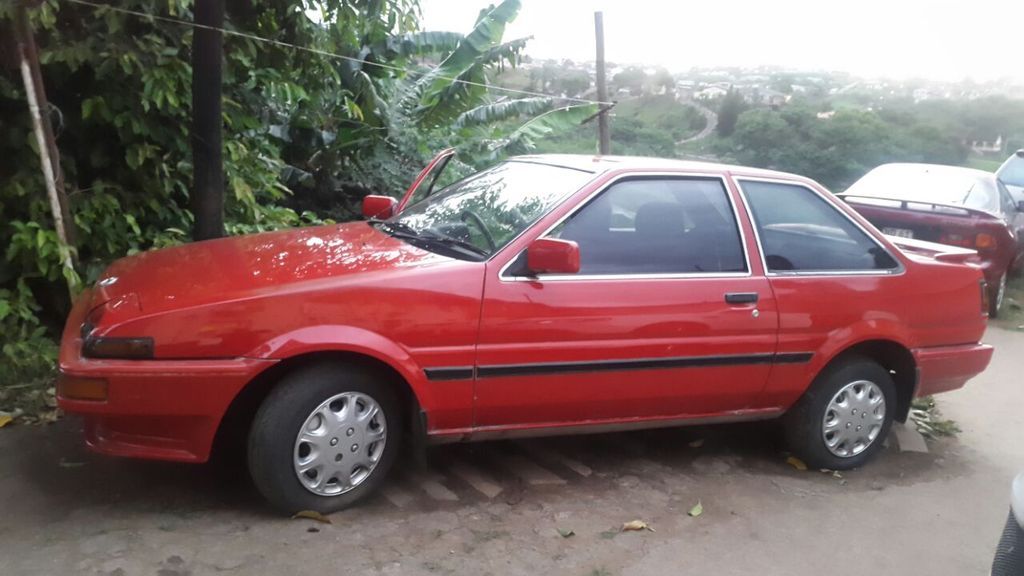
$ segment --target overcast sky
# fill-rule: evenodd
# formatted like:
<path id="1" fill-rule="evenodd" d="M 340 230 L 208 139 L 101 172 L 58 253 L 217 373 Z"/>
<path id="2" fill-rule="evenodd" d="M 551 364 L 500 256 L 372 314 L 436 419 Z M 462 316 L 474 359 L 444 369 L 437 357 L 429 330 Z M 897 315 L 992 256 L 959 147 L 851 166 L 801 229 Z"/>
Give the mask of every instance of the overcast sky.
<path id="1" fill-rule="evenodd" d="M 526 53 L 538 58 L 594 59 L 593 11 L 600 8 L 605 13 L 606 58 L 612 62 L 665 66 L 673 71 L 683 71 L 695 66 L 753 66 L 765 64 L 804 69 L 843 70 L 866 76 L 919 77 L 948 80 L 971 78 L 979 82 L 1006 77 L 1024 83 L 1024 0 L 860 0 L 848 1 L 826 0 L 522 0 L 523 9 L 506 33 L 506 39 L 533 35 Z M 485 0 L 422 0 L 425 30 L 469 31 L 479 10 L 492 2 Z"/>

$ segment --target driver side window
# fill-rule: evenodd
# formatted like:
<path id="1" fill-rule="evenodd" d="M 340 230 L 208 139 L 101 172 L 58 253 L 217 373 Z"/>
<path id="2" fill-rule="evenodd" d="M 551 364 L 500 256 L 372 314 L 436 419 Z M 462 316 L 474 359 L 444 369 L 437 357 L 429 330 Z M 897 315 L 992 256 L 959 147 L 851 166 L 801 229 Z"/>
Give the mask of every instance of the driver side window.
<path id="1" fill-rule="evenodd" d="M 726 190 L 720 178 L 637 178 L 616 183 L 590 201 L 551 232 L 550 237 L 574 241 L 580 246 L 580 275 L 743 273 L 747 271 L 746 260 L 735 216 Z"/>

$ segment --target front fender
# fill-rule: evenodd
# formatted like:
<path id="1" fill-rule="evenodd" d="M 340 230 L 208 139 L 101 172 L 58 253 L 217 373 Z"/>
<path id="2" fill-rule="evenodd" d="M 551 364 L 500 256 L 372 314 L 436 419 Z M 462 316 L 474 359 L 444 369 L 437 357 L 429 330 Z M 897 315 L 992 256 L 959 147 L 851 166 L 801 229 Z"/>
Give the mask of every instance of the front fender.
<path id="1" fill-rule="evenodd" d="M 397 371 L 411 384 L 416 380 L 423 379 L 423 371 L 406 349 L 397 343 L 377 333 L 361 328 L 343 325 L 319 325 L 305 327 L 277 336 L 255 348 L 246 356 L 256 358 L 282 360 L 310 353 L 330 351 L 349 352 L 370 356 L 387 364 Z"/>
<path id="2" fill-rule="evenodd" d="M 245 356 L 263 359 L 286 360 L 309 354 L 329 352 L 340 352 L 362 355 L 384 363 L 400 375 L 409 386 L 420 407 L 428 416 L 428 433 L 454 429 L 461 429 L 471 425 L 472 411 L 472 380 L 457 381 L 441 383 L 428 381 L 423 368 L 404 346 L 381 334 L 361 328 L 347 325 L 319 325 L 297 329 L 275 337 L 255 348 Z"/>

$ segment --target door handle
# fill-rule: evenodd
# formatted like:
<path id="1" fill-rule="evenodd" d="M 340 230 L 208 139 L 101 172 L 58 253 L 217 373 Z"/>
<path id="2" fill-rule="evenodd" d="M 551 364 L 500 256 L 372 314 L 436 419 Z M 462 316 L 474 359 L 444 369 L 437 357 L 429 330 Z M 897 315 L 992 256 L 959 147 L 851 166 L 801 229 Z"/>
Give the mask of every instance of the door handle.
<path id="1" fill-rule="evenodd" d="M 725 302 L 731 304 L 749 304 L 758 302 L 759 296 L 757 292 L 739 292 L 735 293 L 725 293 Z"/>

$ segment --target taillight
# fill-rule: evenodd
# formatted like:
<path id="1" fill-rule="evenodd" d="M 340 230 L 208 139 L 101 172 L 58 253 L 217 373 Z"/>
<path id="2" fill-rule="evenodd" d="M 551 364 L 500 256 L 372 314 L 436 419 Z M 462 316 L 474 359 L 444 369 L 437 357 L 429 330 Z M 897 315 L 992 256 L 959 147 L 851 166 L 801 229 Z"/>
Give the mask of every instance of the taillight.
<path id="1" fill-rule="evenodd" d="M 939 243 L 943 244 L 969 248 L 975 248 L 975 239 L 968 235 L 953 233 L 943 233 L 939 239 Z"/>
<path id="2" fill-rule="evenodd" d="M 990 234 L 980 233 L 975 237 L 975 247 L 979 250 L 988 250 L 996 248 L 996 238 Z"/>
<path id="3" fill-rule="evenodd" d="M 986 280 L 980 280 L 979 282 L 981 298 L 981 308 L 983 316 L 987 316 L 989 312 L 989 293 Z"/>

